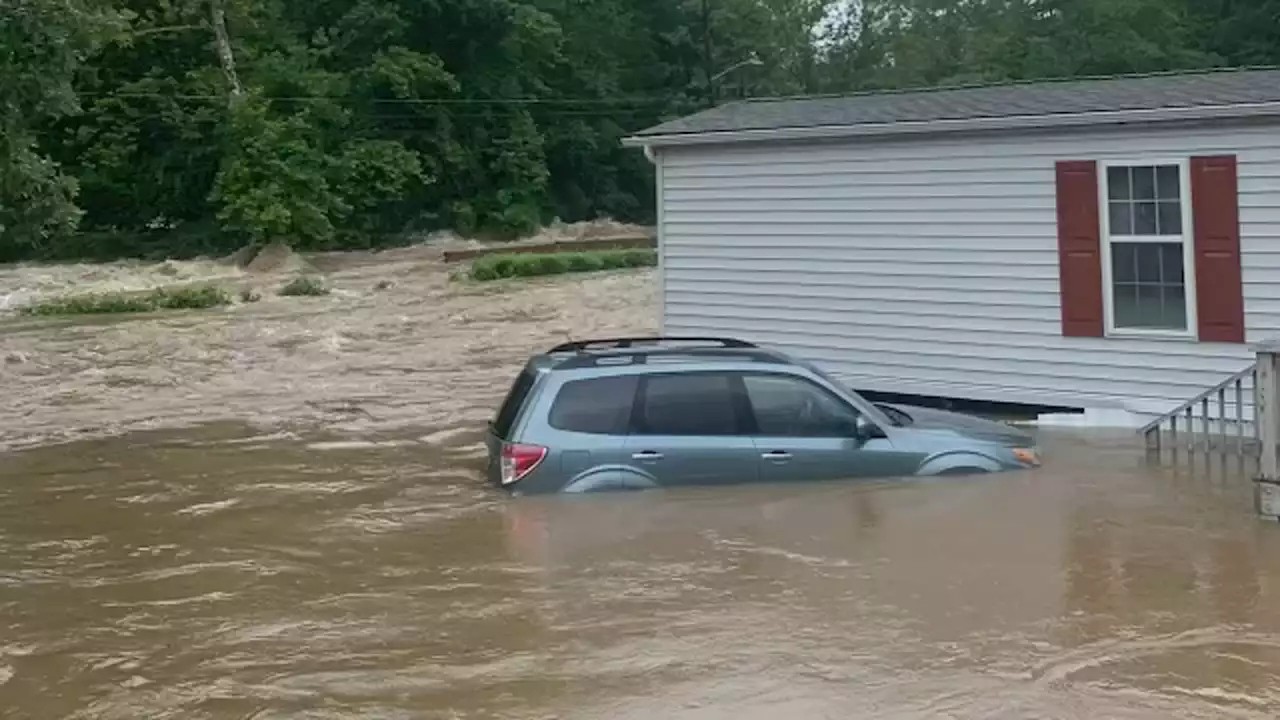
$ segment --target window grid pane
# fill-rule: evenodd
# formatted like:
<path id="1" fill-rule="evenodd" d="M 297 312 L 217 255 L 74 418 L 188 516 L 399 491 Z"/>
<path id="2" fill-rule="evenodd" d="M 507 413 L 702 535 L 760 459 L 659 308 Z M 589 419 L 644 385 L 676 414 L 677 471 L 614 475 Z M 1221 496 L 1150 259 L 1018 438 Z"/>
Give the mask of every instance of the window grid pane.
<path id="1" fill-rule="evenodd" d="M 1183 330 L 1187 329 L 1187 315 L 1183 260 L 1183 247 L 1181 242 L 1135 243 L 1118 242 L 1111 245 L 1112 275 L 1112 306 L 1113 324 L 1118 329 L 1140 329 Z"/>
<path id="2" fill-rule="evenodd" d="M 1182 235 L 1182 228 L 1181 207 L 1178 201 L 1160 201 L 1158 205 L 1157 226 L 1159 235 Z"/>
<path id="3" fill-rule="evenodd" d="M 1137 257 L 1137 244 L 1116 244 L 1112 245 L 1112 275 L 1115 283 L 1134 283 L 1138 282 Z"/>
<path id="4" fill-rule="evenodd" d="M 1181 236 L 1183 232 L 1181 197 L 1181 177 L 1178 165 L 1115 167 L 1107 168 L 1108 223 L 1109 233 L 1114 236 Z"/>
<path id="5" fill-rule="evenodd" d="M 1162 253 L 1161 257 L 1162 263 L 1162 278 L 1164 282 L 1180 285 L 1185 285 L 1184 275 L 1182 247 L 1179 245 L 1176 252 L 1170 252 Z"/>
<path id="6" fill-rule="evenodd" d="M 1111 202 L 1109 205 L 1111 235 L 1133 235 L 1132 205 L 1126 201 L 1121 202 Z"/>
<path id="7" fill-rule="evenodd" d="M 1116 200 L 1127 200 L 1131 198 L 1129 176 L 1129 168 L 1123 167 L 1110 167 L 1108 170 L 1108 193 L 1109 199 Z"/>
<path id="8" fill-rule="evenodd" d="M 1161 246 L 1154 244 L 1132 244 L 1136 256 L 1137 274 L 1136 282 L 1144 284 L 1158 284 L 1162 282 Z"/>
<path id="9" fill-rule="evenodd" d="M 1156 204 L 1153 202 L 1141 202 L 1134 202 L 1134 235 L 1158 235 Z"/>
<path id="10" fill-rule="evenodd" d="M 1156 198 L 1155 177 L 1155 168 L 1150 166 L 1131 167 L 1133 190 L 1133 198 L 1136 200 L 1153 200 Z"/>
<path id="11" fill-rule="evenodd" d="M 1158 166 L 1156 170 L 1157 180 L 1157 199 L 1164 200 L 1176 200 L 1180 198 L 1180 178 L 1179 167 L 1172 165 Z"/>

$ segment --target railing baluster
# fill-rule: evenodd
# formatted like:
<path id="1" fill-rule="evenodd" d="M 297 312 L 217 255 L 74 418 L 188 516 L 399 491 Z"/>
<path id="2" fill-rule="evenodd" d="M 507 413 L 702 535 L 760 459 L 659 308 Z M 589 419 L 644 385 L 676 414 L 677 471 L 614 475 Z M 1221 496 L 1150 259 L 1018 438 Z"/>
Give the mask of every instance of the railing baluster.
<path id="1" fill-rule="evenodd" d="M 1226 453 L 1226 389 L 1221 387 L 1218 391 L 1218 411 L 1219 415 L 1218 420 L 1218 429 L 1220 445 L 1219 448 L 1221 452 Z"/>
<path id="2" fill-rule="evenodd" d="M 1252 391 L 1254 402 L 1253 411 L 1252 435 L 1256 440 L 1259 436 L 1259 431 L 1258 414 L 1259 410 L 1258 397 L 1258 372 L 1255 365 L 1255 367 L 1250 374 L 1252 385 Z"/>
<path id="3" fill-rule="evenodd" d="M 1210 402 L 1207 396 L 1201 402 L 1201 419 L 1203 442 L 1206 453 L 1211 450 L 1210 415 Z"/>
<path id="4" fill-rule="evenodd" d="M 1194 452 L 1195 448 L 1195 431 L 1193 411 L 1193 405 L 1188 405 L 1185 410 L 1185 414 L 1188 444 L 1188 450 Z"/>
<path id="5" fill-rule="evenodd" d="M 1178 414 L 1174 413 L 1169 416 L 1170 424 L 1170 446 L 1176 450 L 1178 441 Z"/>
<path id="6" fill-rule="evenodd" d="M 1237 379 L 1234 384 L 1235 388 L 1237 443 L 1238 443 L 1237 452 L 1244 453 L 1244 424 L 1243 401 L 1243 379 Z"/>

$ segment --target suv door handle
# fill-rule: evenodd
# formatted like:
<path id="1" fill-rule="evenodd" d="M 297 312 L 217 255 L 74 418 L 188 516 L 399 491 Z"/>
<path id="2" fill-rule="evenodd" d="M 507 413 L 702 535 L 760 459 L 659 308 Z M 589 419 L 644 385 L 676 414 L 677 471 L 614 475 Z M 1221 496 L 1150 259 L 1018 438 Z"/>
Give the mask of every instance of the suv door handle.
<path id="1" fill-rule="evenodd" d="M 772 451 L 761 454 L 763 459 L 779 462 L 789 461 L 792 457 L 791 453 L 783 451 Z"/>
<path id="2" fill-rule="evenodd" d="M 643 451 L 639 452 L 632 453 L 632 459 L 640 461 L 658 461 L 663 459 L 664 455 L 660 453 L 652 451 Z"/>

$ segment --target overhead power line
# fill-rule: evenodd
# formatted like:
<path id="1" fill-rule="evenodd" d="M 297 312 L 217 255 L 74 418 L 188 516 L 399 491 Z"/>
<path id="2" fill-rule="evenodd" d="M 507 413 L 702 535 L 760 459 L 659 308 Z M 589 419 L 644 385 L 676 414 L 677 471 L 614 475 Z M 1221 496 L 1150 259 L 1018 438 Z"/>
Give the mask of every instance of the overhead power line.
<path id="1" fill-rule="evenodd" d="M 368 102 L 380 104 L 423 106 L 511 106 L 534 105 L 655 105 L 672 102 L 675 98 L 656 96 L 622 96 L 607 98 L 362 98 L 346 96 L 259 96 L 265 100 L 276 102 Z M 227 96 L 210 94 L 115 92 L 96 93 L 83 92 L 79 95 L 84 98 L 165 99 L 224 102 Z"/>

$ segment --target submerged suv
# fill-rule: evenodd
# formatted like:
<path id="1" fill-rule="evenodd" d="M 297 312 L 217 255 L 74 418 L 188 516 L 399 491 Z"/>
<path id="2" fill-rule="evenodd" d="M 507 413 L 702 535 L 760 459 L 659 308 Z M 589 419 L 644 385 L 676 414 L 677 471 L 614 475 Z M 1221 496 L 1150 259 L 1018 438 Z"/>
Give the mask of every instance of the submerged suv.
<path id="1" fill-rule="evenodd" d="M 786 482 L 872 477 L 985 473 L 1038 466 L 1039 458 L 1031 436 L 1006 424 L 934 409 L 871 403 L 811 364 L 777 351 L 732 338 L 653 337 L 571 342 L 529 359 L 488 428 L 488 480 L 517 494 L 592 491 L 753 482 Z"/>

